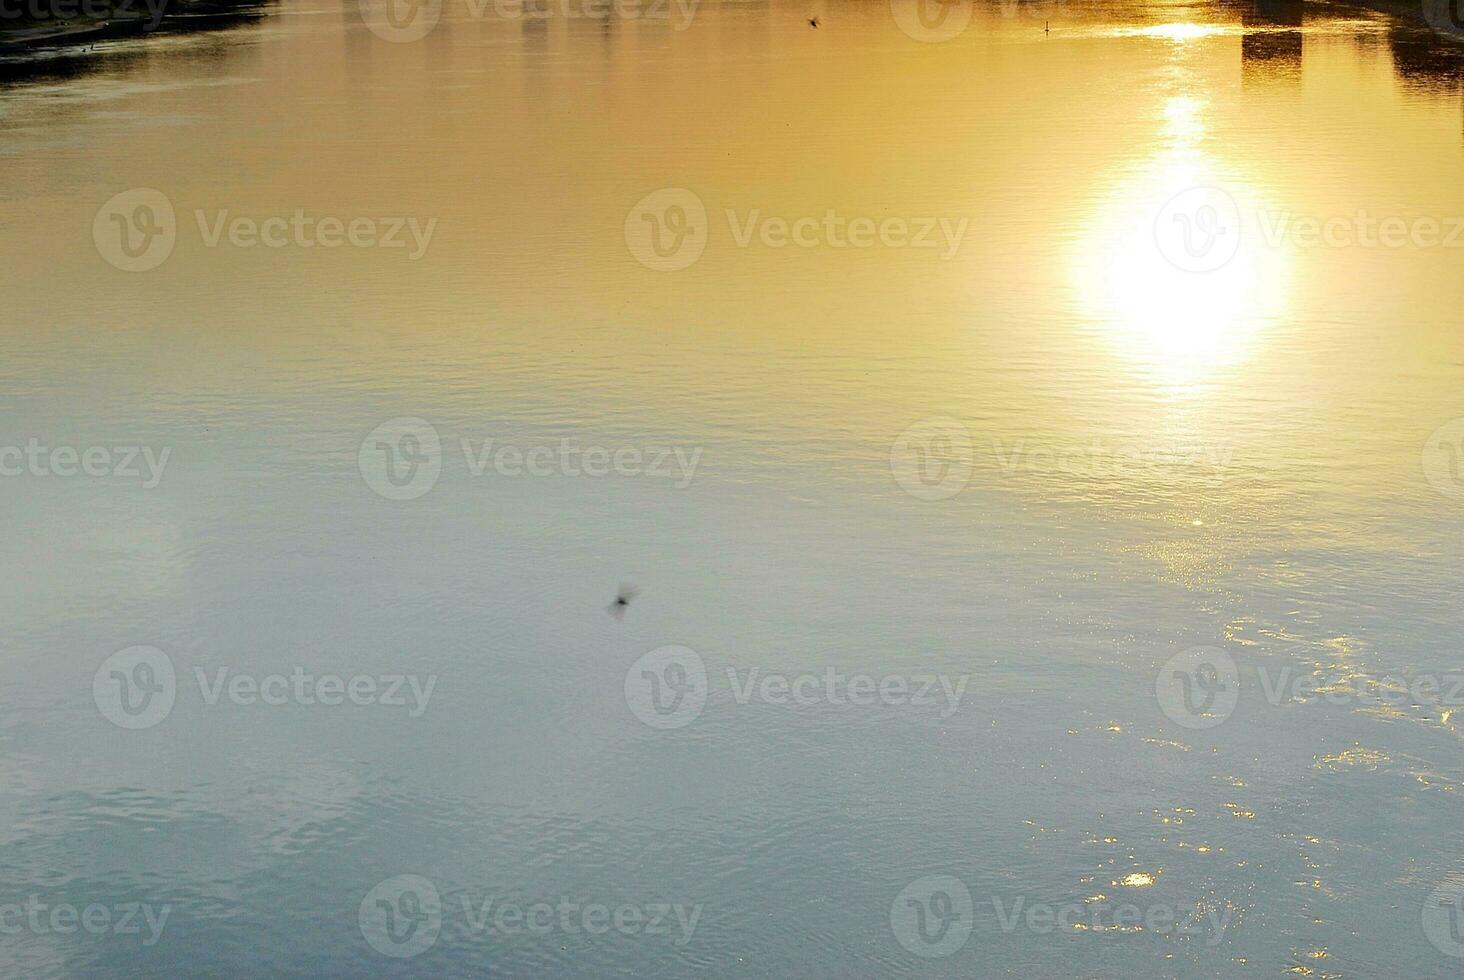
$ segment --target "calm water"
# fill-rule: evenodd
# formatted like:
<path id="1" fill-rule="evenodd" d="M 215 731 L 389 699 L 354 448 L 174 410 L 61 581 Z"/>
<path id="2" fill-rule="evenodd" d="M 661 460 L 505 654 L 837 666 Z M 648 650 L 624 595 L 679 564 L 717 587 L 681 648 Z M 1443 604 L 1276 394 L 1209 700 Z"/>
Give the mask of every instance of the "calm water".
<path id="1" fill-rule="evenodd" d="M 0 693 L 0 956 L 7 976 L 1168 976 L 1456 977 L 1464 963 L 1462 726 L 1460 448 L 1464 413 L 1464 44 L 1346 7 L 1083 3 L 921 9 L 881 3 L 704 2 L 643 17 L 583 5 L 422 7 L 415 22 L 326 0 L 281 0 L 260 21 L 222 32 L 122 42 L 13 73 L 0 91 L 0 237 L 8 266 L 0 373 L 3 665 Z M 358 221 L 355 243 L 330 247 L 322 218 Z M 619 581 L 640 586 L 622 621 L 605 614 Z M 1363 225 L 1387 219 L 1413 237 L 1385 244 Z"/>

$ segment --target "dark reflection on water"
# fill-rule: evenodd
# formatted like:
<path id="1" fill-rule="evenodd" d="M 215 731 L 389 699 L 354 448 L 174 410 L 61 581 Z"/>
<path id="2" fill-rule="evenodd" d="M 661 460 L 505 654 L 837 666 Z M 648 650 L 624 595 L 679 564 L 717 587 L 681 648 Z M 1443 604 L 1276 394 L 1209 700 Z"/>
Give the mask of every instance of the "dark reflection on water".
<path id="1" fill-rule="evenodd" d="M 1443 92 L 1458 92 L 1464 84 L 1464 43 L 1440 40 L 1436 34 L 1414 26 L 1394 24 L 1388 28 L 1388 43 L 1393 59 L 1394 67 L 1400 78 L 1411 85 Z"/>
<path id="2" fill-rule="evenodd" d="M 91 45 L 37 47 L 33 50 L 0 54 L 0 82 L 53 81 L 79 78 L 93 72 L 129 72 L 169 57 L 217 57 L 232 49 L 237 42 L 223 42 L 223 46 L 213 45 L 203 38 L 215 33 L 247 29 L 268 16 L 278 0 L 252 0 L 206 17 L 190 18 L 164 19 L 155 30 L 138 38 L 99 42 Z M 201 40 L 183 52 L 167 52 L 160 50 L 157 40 L 196 32 Z"/>
<path id="3" fill-rule="evenodd" d="M 1242 12 L 1242 24 L 1249 29 L 1242 39 L 1242 59 L 1246 83 L 1281 80 L 1294 84 L 1300 82 L 1302 69 L 1304 0 L 1257 0 Z"/>
<path id="4" fill-rule="evenodd" d="M 36 81 L 53 81 L 79 78 L 98 71 L 111 70 L 127 71 L 138 68 L 148 60 L 148 53 L 135 47 L 102 53 L 88 54 L 65 52 L 51 52 L 21 56 L 0 57 L 0 82 Z"/>

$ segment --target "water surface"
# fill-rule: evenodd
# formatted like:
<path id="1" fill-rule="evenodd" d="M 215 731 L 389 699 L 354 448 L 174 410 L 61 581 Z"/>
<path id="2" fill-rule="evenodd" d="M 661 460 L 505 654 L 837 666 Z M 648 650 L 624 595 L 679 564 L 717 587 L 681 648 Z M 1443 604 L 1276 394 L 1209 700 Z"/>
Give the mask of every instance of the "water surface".
<path id="1" fill-rule="evenodd" d="M 1464 413 L 1459 247 L 1307 242 L 1267 233 L 1294 219 L 1464 219 L 1464 48 L 1428 28 L 1341 6 L 1089 2 L 956 6 L 970 21 L 946 39 L 913 36 L 952 24 L 881 3 L 713 2 L 651 18 L 548 4 L 521 15 L 450 0 L 421 40 L 381 37 L 379 18 L 327 0 L 281 0 L 257 24 L 119 43 L 16 70 L 0 92 L 0 235 L 9 264 L 0 366 L 0 444 L 168 450 L 161 474 L 0 477 L 3 651 L 0 902 L 170 908 L 160 937 L 25 926 L 0 937 L 6 973 L 30 976 L 1249 976 L 1448 976 L 1460 963 L 1425 935 L 1429 903 L 1460 868 L 1461 732 L 1441 694 L 1378 704 L 1385 677 L 1457 677 L 1462 506 L 1434 431 Z M 230 674 L 436 678 L 426 707 L 209 702 L 198 681 Z M 794 677 L 841 675 L 967 677 L 959 705 L 777 704 L 736 694 L 752 671 Z M 484 930 L 474 918 L 485 902 L 698 907 L 694 930 Z M 211 227 L 304 215 L 432 225 L 426 248 L 240 246 Z M 1245 223 L 1223 268 L 1186 271 L 1154 236 L 1168 204 L 1189 188 L 1219 189 Z M 709 675 L 706 706 L 682 728 L 645 725 L 625 695 L 643 654 L 672 643 L 694 650 Z M 425 877 L 441 898 L 436 940 L 410 958 L 383 955 L 363 934 L 362 901 L 402 874 Z M 474 462 L 491 446 L 680 449 L 695 471 L 588 477 L 546 462 L 541 477 Z M 1166 663 L 1194 646 L 1224 651 L 1242 684 L 1233 715 L 1209 728 L 1183 723 L 1155 693 Z M 176 670 L 176 703 L 148 728 L 119 728 L 100 709 L 116 651 L 156 647 Z M 176 213 L 167 258 L 148 272 L 118 269 L 104 206 L 137 187 L 157 191 Z M 967 941 L 942 955 L 899 923 L 934 875 L 955 878 L 972 898 Z M 397 500 L 372 467 L 379 440 L 405 453 L 400 418 L 423 420 L 441 440 L 431 491 Z M 665 188 L 705 208 L 697 260 L 642 244 L 677 215 L 639 204 Z M 1196 930 L 1086 916 L 1056 929 L 1009 917 L 1015 906 L 1168 908 Z M 833 221 L 932 223 L 940 246 L 835 244 Z M 1311 676 L 1340 696 L 1267 697 L 1267 683 Z M 769 217 L 804 223 L 806 246 L 763 237 Z M 604 614 L 620 580 L 641 587 L 623 622 Z M 910 426 L 928 469 L 909 478 Z"/>

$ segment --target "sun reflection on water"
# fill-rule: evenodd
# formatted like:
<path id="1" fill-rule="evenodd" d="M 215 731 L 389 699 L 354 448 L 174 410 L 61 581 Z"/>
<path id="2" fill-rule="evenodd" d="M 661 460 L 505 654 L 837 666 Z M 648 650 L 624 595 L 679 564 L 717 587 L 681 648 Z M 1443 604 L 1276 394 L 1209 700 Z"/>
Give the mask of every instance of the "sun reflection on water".
<path id="1" fill-rule="evenodd" d="M 1134 28 L 1121 32 L 1133 36 L 1159 38 L 1179 43 L 1222 34 L 1233 33 L 1235 29 L 1233 25 L 1219 24 L 1203 24 L 1183 22 L 1175 22 Z"/>
<path id="2" fill-rule="evenodd" d="M 1264 199 L 1255 184 L 1213 161 L 1204 146 L 1203 102 L 1190 96 L 1174 96 L 1163 107 L 1163 130 L 1168 143 L 1158 154 L 1140 164 L 1112 190 L 1098 211 L 1078 254 L 1075 270 L 1086 308 L 1095 321 L 1109 326 L 1112 340 L 1125 359 L 1143 366 L 1165 384 L 1184 385 L 1252 357 L 1265 324 L 1284 314 L 1287 264 L 1283 251 L 1267 248 L 1247 217 L 1259 213 Z"/>

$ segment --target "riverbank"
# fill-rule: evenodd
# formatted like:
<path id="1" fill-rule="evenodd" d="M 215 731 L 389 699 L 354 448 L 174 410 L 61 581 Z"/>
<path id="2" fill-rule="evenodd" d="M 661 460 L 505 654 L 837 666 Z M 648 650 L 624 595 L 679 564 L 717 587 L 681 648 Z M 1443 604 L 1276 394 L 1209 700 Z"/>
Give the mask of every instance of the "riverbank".
<path id="1" fill-rule="evenodd" d="M 1346 0 L 1349 4 L 1388 15 L 1404 23 L 1430 27 L 1446 39 L 1464 43 L 1464 16 L 1456 5 L 1457 0 Z"/>
<path id="2" fill-rule="evenodd" d="M 223 26 L 259 16 L 264 5 L 260 0 L 111 0 L 48 0 L 44 4 L 35 0 L 2 0 L 0 9 L 0 54 L 25 52 L 49 48 L 84 46 L 104 41 L 156 33 L 167 33 Z"/>

